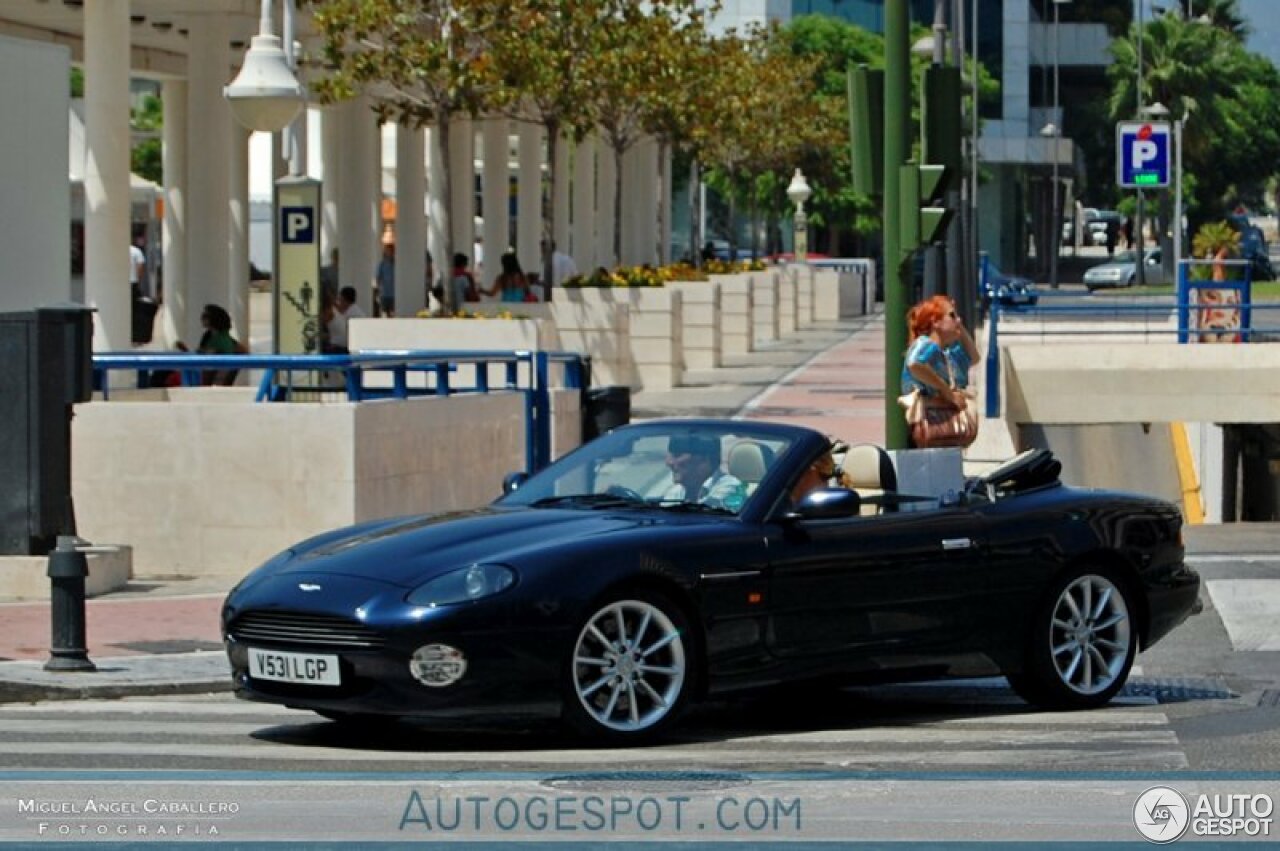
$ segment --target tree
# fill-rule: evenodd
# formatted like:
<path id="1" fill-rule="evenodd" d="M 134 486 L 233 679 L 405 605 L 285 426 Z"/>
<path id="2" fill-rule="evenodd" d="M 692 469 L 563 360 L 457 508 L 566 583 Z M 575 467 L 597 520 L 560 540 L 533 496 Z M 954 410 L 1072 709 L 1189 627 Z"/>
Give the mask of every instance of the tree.
<path id="1" fill-rule="evenodd" d="M 313 19 L 324 40 L 323 53 L 327 74 L 315 87 L 324 102 L 344 100 L 365 92 L 373 99 L 376 116 L 417 128 L 432 123 L 444 165 L 444 217 L 439 224 L 446 236 L 446 258 L 454 255 L 450 214 L 453 207 L 455 188 L 449 168 L 449 126 L 454 115 L 474 115 L 503 106 L 511 96 L 494 60 L 493 43 L 509 23 L 510 4 L 500 0 L 313 0 Z M 453 287 L 444 287 L 446 309 L 455 309 Z"/>
<path id="2" fill-rule="evenodd" d="M 642 6 L 621 0 L 608 12 L 607 21 L 597 29 L 601 41 L 592 63 L 590 107 L 592 118 L 615 156 L 615 173 L 613 255 L 621 259 L 623 157 L 628 150 L 655 127 L 672 128 L 681 105 L 674 101 L 686 97 L 681 71 L 693 57 L 689 53 L 701 42 L 704 31 L 702 13 L 695 8 L 692 0 L 655 0 Z"/>
<path id="3" fill-rule="evenodd" d="M 565 136 L 579 143 L 593 127 L 589 105 L 592 91 L 595 55 L 599 47 L 599 30 L 607 16 L 612 0 L 520 0 L 504 6 L 504 26 L 495 36 L 495 54 L 498 70 L 515 94 L 507 109 L 514 119 L 539 123 L 546 131 L 548 168 L 551 187 L 556 186 L 558 150 Z M 547 192 L 543 226 L 543 240 L 551 241 L 555 216 L 555 192 Z M 553 281 L 551 251 L 543 251 L 543 280 Z"/>
<path id="4" fill-rule="evenodd" d="M 163 167 L 162 144 L 159 134 L 163 127 L 163 107 L 161 99 L 149 94 L 144 96 L 140 106 L 133 110 L 131 123 L 134 129 L 147 133 L 147 137 L 136 143 L 131 150 L 131 171 L 156 183 L 164 184 Z"/>

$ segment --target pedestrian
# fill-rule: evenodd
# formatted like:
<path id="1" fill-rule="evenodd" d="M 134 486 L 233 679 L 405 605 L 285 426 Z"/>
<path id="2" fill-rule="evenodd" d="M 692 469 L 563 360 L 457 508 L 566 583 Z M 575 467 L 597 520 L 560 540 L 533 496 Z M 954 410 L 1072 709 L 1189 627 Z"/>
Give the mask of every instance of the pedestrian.
<path id="1" fill-rule="evenodd" d="M 501 256 L 501 263 L 502 271 L 495 279 L 491 288 L 487 290 L 482 290 L 482 294 L 490 298 L 496 297 L 503 302 L 525 302 L 530 294 L 528 282 L 514 252 L 508 251 Z"/>
<path id="2" fill-rule="evenodd" d="M 450 284 L 452 289 L 453 303 L 450 307 L 456 311 L 461 309 L 464 303 L 479 301 L 479 293 L 473 276 L 468 266 L 468 256 L 460 252 L 453 255 L 453 266 L 450 276 Z"/>
<path id="3" fill-rule="evenodd" d="M 349 319 L 365 317 L 367 315 L 357 302 L 357 294 L 354 287 L 346 286 L 339 291 L 333 303 L 331 315 L 327 323 L 328 342 L 323 352 L 331 354 L 349 354 Z"/>
<path id="4" fill-rule="evenodd" d="M 129 245 L 130 263 L 130 275 L 131 297 L 135 299 L 149 296 L 149 289 L 146 278 L 146 257 L 139 243 L 143 241 L 142 237 L 138 237 Z"/>
<path id="5" fill-rule="evenodd" d="M 578 269 L 573 259 L 567 254 L 559 250 L 554 240 L 543 240 L 540 245 L 544 258 L 549 250 L 551 257 L 551 279 L 545 293 L 544 300 L 550 301 L 552 288 L 562 286 L 565 279 L 578 275 Z"/>
<path id="6" fill-rule="evenodd" d="M 1105 241 L 1107 252 L 1109 257 L 1113 257 L 1117 243 L 1117 226 L 1114 220 L 1107 220 L 1105 231 L 1106 232 Z"/>
<path id="7" fill-rule="evenodd" d="M 395 317 L 395 259 L 396 249 L 394 239 L 388 231 L 382 238 L 383 250 L 381 258 L 376 268 L 375 277 L 381 314 L 387 317 Z"/>
<path id="8" fill-rule="evenodd" d="M 959 441 L 945 444 L 967 446 L 976 436 L 976 421 L 972 401 L 958 381 L 953 356 L 958 347 L 965 360 L 962 380 L 967 384 L 969 367 L 976 358 L 977 351 L 950 299 L 939 294 L 919 303 L 908 312 L 908 331 L 913 340 L 905 356 L 901 377 L 901 404 L 905 407 L 912 447 L 922 448 L 922 437 L 917 433 L 919 427 L 928 423 L 965 417 L 967 421 L 959 425 L 972 426 L 971 433 L 964 434 Z"/>
<path id="9" fill-rule="evenodd" d="M 1124 241 L 1124 246 L 1127 250 L 1132 249 L 1134 241 L 1134 230 L 1133 232 L 1134 223 L 1132 217 L 1126 217 L 1121 226 L 1121 236 Z"/>

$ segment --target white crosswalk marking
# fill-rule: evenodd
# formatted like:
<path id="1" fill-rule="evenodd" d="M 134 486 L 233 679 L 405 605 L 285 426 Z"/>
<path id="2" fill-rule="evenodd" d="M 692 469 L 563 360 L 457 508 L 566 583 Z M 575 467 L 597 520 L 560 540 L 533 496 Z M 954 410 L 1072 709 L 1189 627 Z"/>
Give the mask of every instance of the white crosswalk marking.
<path id="1" fill-rule="evenodd" d="M 663 746 L 622 750 L 594 749 L 543 728 L 532 731 L 421 725 L 375 725 L 366 732 L 334 725 L 311 713 L 237 701 L 228 695 L 0 706 L 0 769 L 220 769 L 241 771 L 424 770 L 664 770 L 683 769 L 832 770 L 1149 771 L 1186 769 L 1189 763 L 1163 711 L 1156 705 L 1119 705 L 1081 713 L 1035 712 L 1024 706 L 951 698 L 942 684 L 913 686 L 912 698 L 924 697 L 928 709 L 899 701 L 904 710 L 823 722 L 825 729 L 800 729 L 793 723 L 780 725 L 767 713 L 749 728 L 743 726 L 740 710 L 711 709 L 697 714 Z"/>

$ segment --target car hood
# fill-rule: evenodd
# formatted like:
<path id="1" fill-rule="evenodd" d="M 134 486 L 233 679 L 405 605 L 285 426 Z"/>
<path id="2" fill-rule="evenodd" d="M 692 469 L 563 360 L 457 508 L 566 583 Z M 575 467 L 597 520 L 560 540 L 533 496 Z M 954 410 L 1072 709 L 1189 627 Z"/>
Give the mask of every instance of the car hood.
<path id="1" fill-rule="evenodd" d="M 275 567 L 271 574 L 327 574 L 371 578 L 406 587 L 414 587 L 442 573 L 480 562 L 505 562 L 589 538 L 596 539 L 654 523 L 652 512 L 633 512 L 489 507 L 467 512 L 413 517 L 371 526 L 364 525 L 324 535 L 293 548 L 294 556 Z"/>

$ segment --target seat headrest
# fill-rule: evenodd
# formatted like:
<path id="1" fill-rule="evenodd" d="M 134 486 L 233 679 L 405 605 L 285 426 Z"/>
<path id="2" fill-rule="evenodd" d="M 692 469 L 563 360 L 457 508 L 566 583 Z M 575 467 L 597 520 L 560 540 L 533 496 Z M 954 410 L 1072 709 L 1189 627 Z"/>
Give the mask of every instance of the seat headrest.
<path id="1" fill-rule="evenodd" d="M 850 447 L 844 459 L 843 470 L 849 477 L 855 489 L 896 490 L 896 474 L 890 457 L 886 451 L 880 447 L 872 444 L 861 444 Z"/>
<path id="2" fill-rule="evenodd" d="M 764 476 L 768 467 L 768 463 L 764 448 L 755 442 L 744 441 L 736 444 L 730 451 L 728 462 L 728 473 L 744 482 L 759 482 Z"/>

